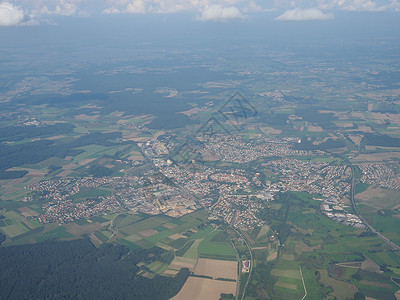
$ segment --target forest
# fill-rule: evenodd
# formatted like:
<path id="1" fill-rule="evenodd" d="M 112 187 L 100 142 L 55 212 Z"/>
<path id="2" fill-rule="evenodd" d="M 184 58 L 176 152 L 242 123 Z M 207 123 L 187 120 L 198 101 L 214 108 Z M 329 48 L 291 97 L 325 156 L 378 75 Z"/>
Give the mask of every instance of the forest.
<path id="1" fill-rule="evenodd" d="M 383 134 L 379 135 L 370 133 L 366 133 L 364 138 L 362 142 L 367 145 L 381 146 L 386 147 L 399 147 L 400 145 L 400 138 L 396 138 Z"/>
<path id="2" fill-rule="evenodd" d="M 183 269 L 174 277 L 166 277 L 158 275 L 151 279 L 136 275 L 139 269 L 137 264 L 142 261 L 149 261 L 157 259 L 161 252 L 153 249 L 145 250 L 141 249 L 133 252 L 120 245 L 105 244 L 97 248 L 87 239 L 59 242 L 51 241 L 30 245 L 13 246 L 0 248 L 0 299 L 140 299 L 168 299 L 177 294 L 189 276 L 189 269 Z"/>
<path id="3" fill-rule="evenodd" d="M 47 126 L 12 126 L 0 127 L 0 142 L 11 140 L 14 141 L 18 141 L 24 139 L 31 139 L 37 137 L 41 137 L 45 136 L 66 134 L 72 132 L 75 126 L 71 124 L 67 123 L 58 123 L 58 124 Z"/>
<path id="4" fill-rule="evenodd" d="M 0 144 L 0 179 L 10 179 L 23 177 L 28 172 L 24 171 L 4 171 L 10 168 L 24 164 L 34 164 L 49 158 L 52 157 L 58 157 L 63 158 L 69 155 L 74 156 L 83 152 L 83 150 L 75 148 L 93 144 L 104 146 L 109 146 L 114 145 L 111 140 L 117 139 L 122 137 L 121 132 L 111 132 L 109 133 L 91 133 L 82 136 L 69 143 L 61 143 L 57 144 L 52 141 L 46 140 L 42 140 L 13 145 Z"/>

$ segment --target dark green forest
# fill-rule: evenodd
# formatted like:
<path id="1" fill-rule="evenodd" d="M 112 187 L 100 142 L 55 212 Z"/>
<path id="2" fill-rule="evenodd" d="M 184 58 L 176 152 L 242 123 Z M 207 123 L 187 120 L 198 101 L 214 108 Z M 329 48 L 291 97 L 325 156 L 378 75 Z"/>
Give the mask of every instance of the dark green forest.
<path id="1" fill-rule="evenodd" d="M 12 126 L 0 127 L 0 140 L 1 142 L 9 140 L 16 141 L 14 140 L 31 139 L 37 137 L 39 137 L 71 133 L 73 131 L 74 125 L 66 123 L 60 123 L 55 125 L 47 126 Z"/>
<path id="2" fill-rule="evenodd" d="M 41 140 L 27 143 L 12 145 L 0 144 L 0 179 L 10 179 L 23 177 L 28 172 L 24 171 L 4 171 L 10 168 L 24 164 L 34 164 L 52 157 L 58 157 L 63 158 L 69 155 L 74 156 L 83 152 L 83 150 L 76 148 L 93 144 L 104 146 L 111 146 L 115 144 L 111 141 L 122 137 L 121 132 L 99 133 L 97 132 L 84 135 L 69 143 L 61 143 L 57 144 L 52 141 L 46 140 Z M 0 134 L 3 133 L 5 134 L 6 130 L 0 130 Z M 53 129 L 49 130 L 54 134 Z M 43 131 L 47 133 L 50 131 Z M 43 132 L 39 130 L 38 132 Z"/>
<path id="3" fill-rule="evenodd" d="M 63 242 L 48 241 L 43 243 L 28 245 L 5 247 L 0 248 L 0 299 L 7 299 L 152 299 L 168 299 L 177 294 L 189 276 L 189 269 L 183 269 L 174 277 L 167 277 L 156 275 L 152 280 L 135 274 L 139 271 L 137 264 L 142 261 L 146 262 L 157 259 L 161 251 L 153 249 L 146 250 L 142 249 L 131 252 L 125 247 L 120 245 L 105 244 L 97 248 L 92 245 L 88 239 Z"/>
<path id="4" fill-rule="evenodd" d="M 396 138 L 386 135 L 383 134 L 379 135 L 370 133 L 366 133 L 364 139 L 363 138 L 363 143 L 367 145 L 381 146 L 386 147 L 399 147 L 400 145 L 400 138 Z"/>

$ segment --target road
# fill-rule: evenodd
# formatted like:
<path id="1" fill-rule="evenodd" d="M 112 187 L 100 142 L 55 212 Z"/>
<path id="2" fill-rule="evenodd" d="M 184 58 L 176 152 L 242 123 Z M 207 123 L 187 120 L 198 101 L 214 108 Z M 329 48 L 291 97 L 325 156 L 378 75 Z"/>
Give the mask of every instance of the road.
<path id="1" fill-rule="evenodd" d="M 305 294 L 302 298 L 301 300 L 304 300 L 307 296 L 307 291 L 306 286 L 304 280 L 304 278 L 302 272 L 301 267 L 299 264 L 299 269 L 303 285 L 305 293 Z"/>
<path id="2" fill-rule="evenodd" d="M 228 233 L 229 239 L 231 244 L 233 249 L 234 249 L 237 259 L 238 263 L 237 278 L 237 283 L 236 288 L 235 299 L 238 300 L 239 292 L 240 292 L 241 278 L 241 261 L 239 255 L 235 246 L 230 235 Z"/>
<path id="3" fill-rule="evenodd" d="M 114 226 L 113 223 L 116 217 L 120 215 L 121 214 L 118 214 L 114 216 L 110 223 L 109 230 L 112 231 L 112 235 L 110 237 L 107 241 L 108 244 L 113 238 L 117 233 L 118 235 L 118 229 L 113 227 Z"/>
<path id="4" fill-rule="evenodd" d="M 239 231 L 233 227 L 228 227 L 235 231 L 237 235 L 241 237 L 245 243 L 250 255 L 250 266 L 249 275 L 247 281 L 243 290 L 242 296 L 241 300 L 243 300 L 245 295 L 246 290 L 251 277 L 252 270 L 254 261 L 253 259 L 252 252 L 250 246 L 247 241 L 245 237 Z"/>
<path id="5" fill-rule="evenodd" d="M 400 250 L 400 246 L 394 243 L 389 239 L 379 232 L 374 229 L 362 216 L 359 212 L 356 205 L 355 200 L 355 174 L 354 167 L 351 162 L 347 159 L 346 158 L 342 158 L 346 163 L 346 164 L 350 166 L 352 174 L 351 191 L 351 196 L 350 198 L 351 204 L 355 213 L 363 222 L 368 228 L 389 245 L 394 249 L 396 250 Z"/>

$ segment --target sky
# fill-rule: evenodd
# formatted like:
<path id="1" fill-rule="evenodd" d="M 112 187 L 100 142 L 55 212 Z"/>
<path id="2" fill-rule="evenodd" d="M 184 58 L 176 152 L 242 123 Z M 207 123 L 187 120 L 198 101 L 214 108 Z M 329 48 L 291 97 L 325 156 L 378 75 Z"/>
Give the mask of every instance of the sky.
<path id="1" fill-rule="evenodd" d="M 166 14 L 170 15 L 186 13 L 192 15 L 193 19 L 200 22 L 236 22 L 250 20 L 254 14 L 265 14 L 269 18 L 279 21 L 308 21 L 331 20 L 335 18 L 335 14 L 345 11 L 354 12 L 373 12 L 378 13 L 387 12 L 400 14 L 400 0 L 5 0 L 0 0 L 0 26 L 22 26 L 37 25 L 51 22 L 55 16 L 76 17 L 91 17 L 103 15 L 115 15 L 122 14 L 127 15 Z"/>

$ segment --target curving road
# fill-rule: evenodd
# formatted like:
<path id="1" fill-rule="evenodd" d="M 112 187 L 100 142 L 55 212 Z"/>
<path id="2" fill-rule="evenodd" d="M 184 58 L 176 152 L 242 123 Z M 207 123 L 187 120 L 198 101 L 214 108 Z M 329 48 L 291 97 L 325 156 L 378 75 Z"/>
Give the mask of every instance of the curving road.
<path id="1" fill-rule="evenodd" d="M 238 236 L 240 236 L 243 240 L 245 242 L 246 246 L 248 249 L 250 256 L 250 266 L 249 275 L 242 294 L 241 300 L 243 300 L 245 295 L 246 290 L 250 280 L 253 266 L 254 261 L 253 259 L 252 252 L 250 246 L 247 241 L 247 240 L 238 230 L 233 227 L 230 226 L 230 228 L 236 232 Z M 236 297 L 238 296 L 237 294 Z M 240 265 L 239 267 L 241 267 Z"/>
<path id="2" fill-rule="evenodd" d="M 381 233 L 374 229 L 362 216 L 359 212 L 356 205 L 355 200 L 355 174 L 354 167 L 350 161 L 348 159 L 341 157 L 342 160 L 349 166 L 350 166 L 352 174 L 351 191 L 351 196 L 350 198 L 351 204 L 355 213 L 363 222 L 368 228 L 389 245 L 394 249 L 396 250 L 400 250 L 400 246 L 399 246 L 386 237 Z"/>

